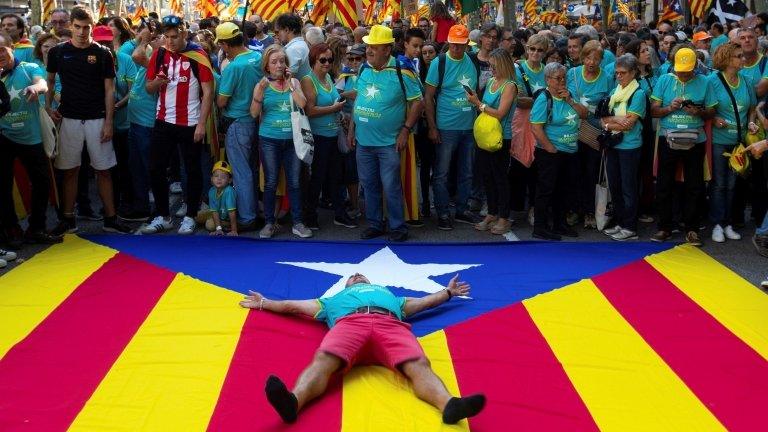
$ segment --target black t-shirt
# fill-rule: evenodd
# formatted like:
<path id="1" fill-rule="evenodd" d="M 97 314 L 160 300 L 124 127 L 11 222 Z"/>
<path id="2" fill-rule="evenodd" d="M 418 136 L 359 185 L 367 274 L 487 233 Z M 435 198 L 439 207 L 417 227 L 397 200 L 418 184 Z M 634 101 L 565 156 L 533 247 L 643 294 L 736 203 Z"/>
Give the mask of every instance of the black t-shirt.
<path id="1" fill-rule="evenodd" d="M 74 47 L 70 41 L 51 48 L 48 55 L 47 73 L 58 73 L 61 83 L 61 102 L 58 110 L 64 118 L 85 120 L 105 118 L 105 92 L 104 79 L 115 79 L 115 66 L 113 56 L 109 50 L 95 43 L 84 49 Z"/>

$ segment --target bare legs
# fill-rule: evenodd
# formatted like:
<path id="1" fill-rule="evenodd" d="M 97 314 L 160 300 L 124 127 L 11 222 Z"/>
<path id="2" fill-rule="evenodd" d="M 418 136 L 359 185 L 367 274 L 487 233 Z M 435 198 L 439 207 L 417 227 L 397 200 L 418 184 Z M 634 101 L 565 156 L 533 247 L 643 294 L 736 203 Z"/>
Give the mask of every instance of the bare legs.
<path id="1" fill-rule="evenodd" d="M 302 372 L 297 381 L 293 390 L 298 402 L 298 409 L 300 409 L 308 402 L 324 393 L 331 375 L 341 367 L 343 362 L 340 358 L 333 355 L 322 352 L 317 352 L 313 360 L 307 368 Z"/>
<path id="2" fill-rule="evenodd" d="M 429 360 L 425 358 L 415 360 L 406 362 L 401 365 L 401 369 L 404 375 L 409 378 L 412 383 L 416 396 L 420 399 L 432 405 L 442 412 L 451 396 L 444 384 L 431 368 Z"/>

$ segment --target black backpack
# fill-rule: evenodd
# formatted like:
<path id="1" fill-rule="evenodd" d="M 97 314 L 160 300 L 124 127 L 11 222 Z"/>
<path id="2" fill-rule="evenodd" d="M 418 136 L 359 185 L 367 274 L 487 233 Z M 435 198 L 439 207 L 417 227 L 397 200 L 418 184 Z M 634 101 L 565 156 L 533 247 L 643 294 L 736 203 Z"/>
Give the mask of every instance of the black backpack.
<path id="1" fill-rule="evenodd" d="M 396 72 L 403 97 L 404 101 L 407 107 L 407 93 L 402 73 L 402 68 L 399 60 L 395 56 L 395 66 L 394 68 Z M 360 68 L 357 76 L 360 77 L 365 69 L 371 68 L 369 64 L 365 61 Z M 407 108 L 405 111 L 406 120 L 407 118 Z"/>
<path id="2" fill-rule="evenodd" d="M 0 81 L 0 118 L 2 117 L 10 111 L 10 96 L 8 92 L 4 82 Z"/>

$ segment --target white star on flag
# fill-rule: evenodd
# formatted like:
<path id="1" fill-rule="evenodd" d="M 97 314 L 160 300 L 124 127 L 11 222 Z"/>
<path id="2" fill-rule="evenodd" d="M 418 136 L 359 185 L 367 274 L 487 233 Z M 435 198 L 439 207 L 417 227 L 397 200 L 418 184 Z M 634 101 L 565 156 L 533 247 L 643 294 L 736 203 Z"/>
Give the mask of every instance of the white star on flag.
<path id="1" fill-rule="evenodd" d="M 477 264 L 410 264 L 403 261 L 388 247 L 384 247 L 358 263 L 295 262 L 277 262 L 283 264 L 320 271 L 341 276 L 341 278 L 323 294 L 323 298 L 330 297 L 343 290 L 349 276 L 358 273 L 365 275 L 372 283 L 390 287 L 395 287 L 432 294 L 446 288 L 429 278 L 433 276 L 438 276 L 483 265 Z"/>

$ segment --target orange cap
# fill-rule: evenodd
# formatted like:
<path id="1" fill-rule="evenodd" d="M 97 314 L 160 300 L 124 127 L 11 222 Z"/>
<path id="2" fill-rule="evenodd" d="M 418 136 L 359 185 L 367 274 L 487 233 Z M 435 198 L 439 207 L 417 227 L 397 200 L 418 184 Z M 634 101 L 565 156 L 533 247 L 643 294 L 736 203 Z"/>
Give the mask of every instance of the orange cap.
<path id="1" fill-rule="evenodd" d="M 694 34 L 692 39 L 694 43 L 695 42 L 702 41 L 702 40 L 711 39 L 712 37 L 709 33 L 702 31 L 701 31 Z"/>
<path id="2" fill-rule="evenodd" d="M 447 43 L 462 44 L 467 44 L 469 40 L 469 32 L 466 26 L 459 24 L 452 26 L 449 31 L 447 39 Z"/>

